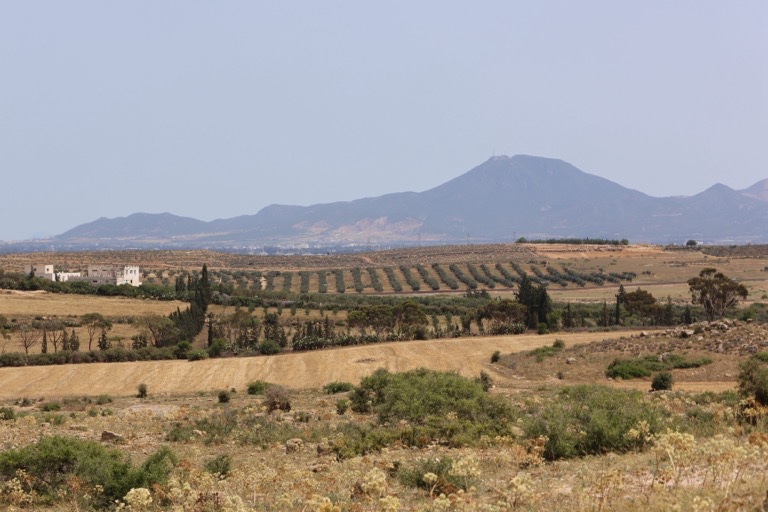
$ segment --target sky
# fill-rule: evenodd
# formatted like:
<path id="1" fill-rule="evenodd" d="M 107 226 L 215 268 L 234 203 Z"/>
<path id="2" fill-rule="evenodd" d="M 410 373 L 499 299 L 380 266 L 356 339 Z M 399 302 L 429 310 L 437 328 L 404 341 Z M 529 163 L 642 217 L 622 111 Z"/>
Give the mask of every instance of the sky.
<path id="1" fill-rule="evenodd" d="M 253 214 L 272 203 L 302 205 L 351 200 L 395 192 L 427 190 L 458 176 L 495 155 L 528 154 L 565 160 L 582 170 L 654 196 L 694 195 L 719 182 L 740 190 L 768 177 L 768 1 L 752 0 L 733 2 L 698 0 L 625 2 L 605 1 L 387 1 L 141 1 L 124 2 L 43 0 L 0 4 L 0 241 L 55 235 L 96 218 L 167 212 L 207 220 Z"/>

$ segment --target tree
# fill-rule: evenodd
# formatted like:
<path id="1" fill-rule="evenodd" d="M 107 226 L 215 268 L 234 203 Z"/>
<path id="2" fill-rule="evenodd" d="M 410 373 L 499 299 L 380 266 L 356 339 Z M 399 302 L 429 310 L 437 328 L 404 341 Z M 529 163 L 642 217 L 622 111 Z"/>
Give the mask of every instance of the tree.
<path id="1" fill-rule="evenodd" d="M 547 291 L 546 286 L 542 285 L 538 286 L 534 285 L 526 274 L 521 280 L 518 291 L 516 294 L 518 302 L 526 307 L 525 324 L 531 328 L 537 328 L 540 322 L 546 322 L 551 309 L 551 303 Z"/>
<path id="2" fill-rule="evenodd" d="M 689 287 L 692 297 L 692 303 L 702 305 L 709 322 L 717 318 L 722 318 L 726 311 L 738 303 L 739 298 L 746 299 L 749 293 L 745 286 L 736 282 L 714 268 L 705 268 L 695 277 L 688 280 Z"/>
<path id="3" fill-rule="evenodd" d="M 139 318 L 139 323 L 152 338 L 156 347 L 161 347 L 175 344 L 178 335 L 178 331 L 174 323 L 169 317 L 165 317 L 154 313 L 148 313 Z"/>
<path id="4" fill-rule="evenodd" d="M 615 316 L 615 320 L 617 325 L 621 325 L 621 305 L 626 303 L 626 291 L 621 283 L 618 292 L 616 295 Z"/>
<path id="5" fill-rule="evenodd" d="M 656 320 L 659 315 L 659 307 L 655 298 L 650 292 L 637 288 L 636 291 L 626 293 L 624 301 L 625 307 L 628 313 L 644 319 Z"/>
<path id="6" fill-rule="evenodd" d="M 81 316 L 81 324 L 85 326 L 88 336 L 88 351 L 92 350 L 92 346 L 94 341 L 101 332 L 103 330 L 110 330 L 112 327 L 112 323 L 102 315 L 99 313 L 89 313 Z"/>
<path id="7" fill-rule="evenodd" d="M 24 324 L 19 327 L 18 332 L 19 343 L 25 351 L 25 355 L 29 353 L 29 349 L 35 346 L 41 340 L 41 331 L 32 325 L 30 324 Z"/>

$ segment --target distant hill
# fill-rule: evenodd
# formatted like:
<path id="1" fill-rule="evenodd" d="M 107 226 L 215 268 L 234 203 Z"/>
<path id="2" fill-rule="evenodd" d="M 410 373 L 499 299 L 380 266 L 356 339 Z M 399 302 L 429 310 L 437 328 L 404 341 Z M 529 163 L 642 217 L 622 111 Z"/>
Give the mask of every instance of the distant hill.
<path id="1" fill-rule="evenodd" d="M 768 243 L 768 178 L 740 192 L 719 183 L 695 196 L 655 198 L 583 171 L 561 160 L 522 155 L 493 157 L 466 173 L 427 191 L 397 193 L 351 201 L 304 206 L 270 205 L 255 214 L 206 222 L 167 213 L 155 214 L 138 213 L 123 218 L 94 220 L 40 243 L 62 248 L 119 247 L 153 248 L 158 247 L 252 248 L 268 246 L 304 247 L 410 245 L 418 243 L 485 242 L 510 241 L 522 236 L 533 239 L 570 237 L 628 239 L 633 242 L 682 243 L 689 239 L 720 243 Z"/>

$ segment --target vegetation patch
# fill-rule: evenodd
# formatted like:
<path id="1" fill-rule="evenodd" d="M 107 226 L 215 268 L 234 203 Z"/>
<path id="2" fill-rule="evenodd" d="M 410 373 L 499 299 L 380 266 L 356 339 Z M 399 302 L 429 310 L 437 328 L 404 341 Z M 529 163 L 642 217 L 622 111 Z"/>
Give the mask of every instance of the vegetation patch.
<path id="1" fill-rule="evenodd" d="M 645 447 L 647 437 L 662 431 L 671 425 L 666 413 L 645 401 L 642 393 L 596 385 L 579 385 L 562 389 L 552 401 L 543 406 L 539 403 L 530 405 L 530 415 L 525 418 L 525 432 L 528 437 L 546 437 L 543 456 L 550 460 L 608 453 L 621 453 Z M 633 429 L 638 435 L 631 433 Z"/>
<path id="2" fill-rule="evenodd" d="M 649 377 L 655 372 L 667 371 L 675 369 L 697 368 L 712 363 L 712 359 L 708 357 L 700 357 L 693 359 L 688 359 L 684 356 L 677 354 L 664 354 L 659 356 L 653 355 L 649 355 L 633 358 L 617 358 L 609 365 L 604 374 L 610 378 L 620 378 L 625 380 L 637 378 Z"/>

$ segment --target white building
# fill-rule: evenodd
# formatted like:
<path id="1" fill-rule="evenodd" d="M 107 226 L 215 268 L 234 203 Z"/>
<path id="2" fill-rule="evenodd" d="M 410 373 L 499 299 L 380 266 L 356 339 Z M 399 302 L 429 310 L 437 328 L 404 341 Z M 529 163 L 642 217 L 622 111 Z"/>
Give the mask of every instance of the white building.
<path id="1" fill-rule="evenodd" d="M 98 286 L 102 284 L 110 284 L 117 285 L 128 284 L 134 286 L 138 286 L 141 284 L 139 266 L 124 266 L 120 267 L 107 265 L 88 265 L 87 277 L 78 280 L 88 280 L 94 286 Z"/>
<path id="2" fill-rule="evenodd" d="M 87 275 L 83 276 L 78 272 L 54 272 L 54 265 L 40 264 L 33 264 L 25 266 L 25 273 L 28 275 L 34 271 L 34 276 L 55 281 L 85 281 L 96 287 L 103 284 L 109 284 L 118 285 L 127 284 L 138 287 L 141 283 L 140 278 L 140 271 L 138 266 L 122 266 L 122 267 L 106 265 L 89 265 Z"/>
<path id="3" fill-rule="evenodd" d="M 67 281 L 73 277 L 79 277 L 82 275 L 78 272 L 55 272 L 53 264 L 32 264 L 25 266 L 24 271 L 28 276 L 34 271 L 34 276 L 53 281 Z"/>

